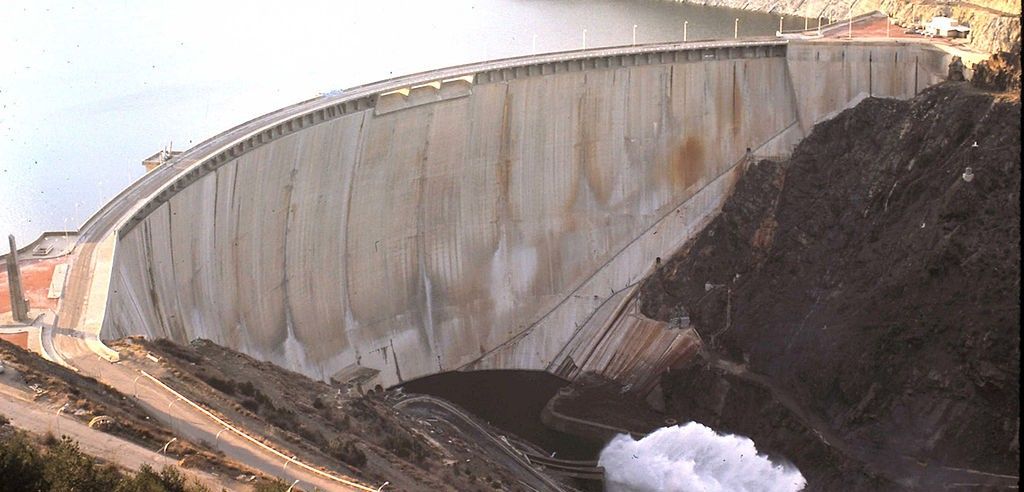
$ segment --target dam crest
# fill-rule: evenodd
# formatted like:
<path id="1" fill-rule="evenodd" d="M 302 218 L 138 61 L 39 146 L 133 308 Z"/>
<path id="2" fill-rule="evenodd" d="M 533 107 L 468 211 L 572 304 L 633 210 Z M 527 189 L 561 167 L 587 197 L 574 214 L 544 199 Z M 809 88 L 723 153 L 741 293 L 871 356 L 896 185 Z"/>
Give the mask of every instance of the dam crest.
<path id="1" fill-rule="evenodd" d="M 187 167 L 137 206 L 118 227 L 101 335 L 105 339 L 138 334 L 180 341 L 203 338 L 322 380 L 361 372 L 385 387 L 439 372 L 475 369 L 533 369 L 571 378 L 590 370 L 641 388 L 696 347 L 695 333 L 641 317 L 632 302 L 632 290 L 659 262 L 679 249 L 715 215 L 753 156 L 785 156 L 817 123 L 869 96 L 907 98 L 944 78 L 951 55 L 928 44 L 772 40 L 648 45 L 533 56 L 448 68 L 351 89 L 334 98 L 309 100 L 270 115 L 269 122 L 202 156 L 186 153 Z"/>

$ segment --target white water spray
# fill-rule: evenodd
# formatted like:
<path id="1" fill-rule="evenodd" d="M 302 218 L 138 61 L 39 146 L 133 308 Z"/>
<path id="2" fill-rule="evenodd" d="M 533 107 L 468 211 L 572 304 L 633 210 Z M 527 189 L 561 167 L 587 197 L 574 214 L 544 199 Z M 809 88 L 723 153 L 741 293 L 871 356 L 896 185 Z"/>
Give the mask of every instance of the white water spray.
<path id="1" fill-rule="evenodd" d="M 684 425 L 661 428 L 638 441 L 627 435 L 616 436 L 600 453 L 599 464 L 605 468 L 605 490 L 609 492 L 657 492 L 666 491 L 692 492 L 758 491 L 787 492 L 803 490 L 807 482 L 798 469 L 788 465 L 775 465 L 766 456 L 758 455 L 753 441 L 745 437 L 733 435 L 723 435 L 699 423 L 691 422 Z"/>

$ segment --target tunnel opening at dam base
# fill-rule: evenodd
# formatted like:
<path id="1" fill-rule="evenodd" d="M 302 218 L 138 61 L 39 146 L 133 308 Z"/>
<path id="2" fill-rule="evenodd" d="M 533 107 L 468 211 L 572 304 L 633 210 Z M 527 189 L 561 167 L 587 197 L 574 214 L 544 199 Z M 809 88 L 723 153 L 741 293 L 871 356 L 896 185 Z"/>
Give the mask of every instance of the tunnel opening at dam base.
<path id="1" fill-rule="evenodd" d="M 517 370 L 485 370 L 469 372 L 445 372 L 413 380 L 398 386 L 407 392 L 424 394 L 444 399 L 457 405 L 493 426 L 538 446 L 555 457 L 573 460 L 595 460 L 606 443 L 601 440 L 588 439 L 551 429 L 542 422 L 541 414 L 548 403 L 562 388 L 567 388 L 570 383 L 552 374 L 541 371 Z"/>

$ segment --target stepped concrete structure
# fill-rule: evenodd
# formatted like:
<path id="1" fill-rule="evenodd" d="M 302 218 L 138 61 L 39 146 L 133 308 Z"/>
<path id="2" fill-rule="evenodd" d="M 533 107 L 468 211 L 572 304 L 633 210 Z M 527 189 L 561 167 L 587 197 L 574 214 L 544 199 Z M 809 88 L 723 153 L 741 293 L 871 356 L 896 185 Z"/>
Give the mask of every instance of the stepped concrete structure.
<path id="1" fill-rule="evenodd" d="M 694 346 L 693 333 L 640 319 L 626 307 L 632 287 L 704 226 L 716 213 L 753 155 L 785 156 L 817 123 L 869 96 L 907 98 L 944 78 L 951 54 L 923 43 L 757 40 L 663 44 L 540 55 L 462 66 L 381 82 L 300 103 L 239 126 L 173 159 L 141 181 L 150 191 L 122 196 L 132 206 L 106 223 L 112 238 L 92 233 L 95 249 L 109 251 L 113 259 L 97 271 L 101 313 L 61 311 L 67 325 L 86 319 L 104 339 L 138 334 L 184 341 L 202 337 L 320 379 L 352 373 L 383 387 L 442 371 L 477 369 L 537 369 L 571 377 L 590 369 L 624 381 L 661 372 Z"/>

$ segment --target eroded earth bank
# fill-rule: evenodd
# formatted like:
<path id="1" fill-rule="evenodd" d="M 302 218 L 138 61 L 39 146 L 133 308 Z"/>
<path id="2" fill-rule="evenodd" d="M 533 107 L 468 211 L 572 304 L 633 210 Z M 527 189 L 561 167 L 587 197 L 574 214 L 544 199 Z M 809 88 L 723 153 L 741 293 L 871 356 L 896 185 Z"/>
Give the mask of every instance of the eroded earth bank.
<path id="1" fill-rule="evenodd" d="M 930 88 L 911 101 L 870 99 L 815 128 L 786 162 L 760 161 L 747 172 L 718 218 L 645 283 L 639 295 L 645 316 L 667 321 L 688 315 L 704 343 L 704 355 L 663 377 L 666 413 L 680 421 L 695 420 L 720 430 L 751 436 L 760 448 L 792 459 L 815 490 L 916 488 L 936 490 L 954 483 L 991 485 L 1012 482 L 1019 463 L 1020 125 L 1019 92 L 988 92 L 966 83 L 948 83 Z"/>

